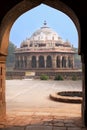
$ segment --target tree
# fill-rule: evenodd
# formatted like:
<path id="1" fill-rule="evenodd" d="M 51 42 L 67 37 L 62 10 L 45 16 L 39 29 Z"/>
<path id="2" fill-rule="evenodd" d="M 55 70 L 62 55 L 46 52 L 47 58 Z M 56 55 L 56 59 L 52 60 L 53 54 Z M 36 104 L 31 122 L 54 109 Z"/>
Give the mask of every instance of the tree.
<path id="1" fill-rule="evenodd" d="M 16 47 L 10 40 L 8 50 L 8 55 L 6 59 L 6 67 L 8 71 L 8 68 L 12 69 L 14 65 L 15 57 L 14 52 Z"/>
<path id="2" fill-rule="evenodd" d="M 78 48 L 74 48 L 74 50 L 76 53 L 74 57 L 75 65 L 75 67 L 81 69 L 82 68 L 81 57 L 82 56 L 78 55 Z"/>

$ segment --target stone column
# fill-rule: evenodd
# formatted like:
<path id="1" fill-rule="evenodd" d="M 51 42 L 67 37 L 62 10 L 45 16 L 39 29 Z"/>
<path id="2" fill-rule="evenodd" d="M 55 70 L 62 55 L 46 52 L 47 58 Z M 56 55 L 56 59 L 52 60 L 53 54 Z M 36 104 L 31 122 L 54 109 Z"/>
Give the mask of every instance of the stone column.
<path id="1" fill-rule="evenodd" d="M 20 56 L 18 56 L 19 67 L 16 69 L 20 69 Z"/>
<path id="2" fill-rule="evenodd" d="M 32 56 L 30 56 L 29 61 L 29 67 L 31 70 L 32 67 L 32 63 L 31 65 L 32 60 Z"/>
<path id="3" fill-rule="evenodd" d="M 72 68 L 74 68 L 74 56 L 72 56 Z"/>
<path id="4" fill-rule="evenodd" d="M 44 67 L 46 68 L 46 64 L 47 56 L 44 56 L 44 64 L 45 66 Z"/>
<path id="5" fill-rule="evenodd" d="M 2 117 L 6 116 L 6 108 L 5 95 L 5 80 L 6 70 L 5 66 L 6 56 L 0 55 L 0 117 Z"/>
<path id="6" fill-rule="evenodd" d="M 23 56 L 23 68 L 26 69 L 27 69 L 27 57 L 25 56 Z"/>
<path id="7" fill-rule="evenodd" d="M 52 60 L 52 68 L 54 68 L 55 70 L 56 66 L 56 57 L 57 56 L 53 55 Z"/>
<path id="8" fill-rule="evenodd" d="M 81 31 L 81 38 L 80 36 L 81 40 L 81 44 L 79 44 L 79 54 L 81 55 L 82 65 L 82 92 L 83 96 L 82 109 L 82 117 L 84 125 L 87 127 L 87 47 L 86 46 L 87 40 L 86 36 L 87 32 L 87 20 L 84 20 L 84 21 L 80 23 Z M 85 18 L 84 16 L 83 19 Z"/>
<path id="9" fill-rule="evenodd" d="M 31 57 L 29 55 L 27 58 L 27 68 L 30 69 L 31 67 Z"/>
<path id="10" fill-rule="evenodd" d="M 62 56 L 60 56 L 60 68 L 62 68 Z"/>
<path id="11" fill-rule="evenodd" d="M 39 68 L 39 58 L 40 57 L 36 56 L 36 68 Z"/>
<path id="12" fill-rule="evenodd" d="M 87 127 L 87 78 L 86 80 L 87 74 L 87 54 L 83 55 L 81 55 L 82 63 L 82 88 L 83 96 L 82 109 L 82 116 L 84 125 Z"/>
<path id="13" fill-rule="evenodd" d="M 68 68 L 68 56 L 66 56 L 66 68 Z"/>
<path id="14" fill-rule="evenodd" d="M 18 69 L 22 68 L 21 67 L 21 60 L 19 55 L 19 68 Z"/>
<path id="15" fill-rule="evenodd" d="M 22 56 L 22 59 L 23 63 L 22 68 L 25 69 L 25 63 L 24 56 Z"/>

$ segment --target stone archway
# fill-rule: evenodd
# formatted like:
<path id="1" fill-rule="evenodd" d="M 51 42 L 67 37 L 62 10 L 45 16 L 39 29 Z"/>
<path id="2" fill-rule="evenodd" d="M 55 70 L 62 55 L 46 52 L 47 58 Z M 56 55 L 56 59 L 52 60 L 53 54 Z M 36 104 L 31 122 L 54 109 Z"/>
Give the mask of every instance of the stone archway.
<path id="1" fill-rule="evenodd" d="M 0 85 L 1 89 L 0 94 L 0 116 L 4 115 L 5 113 L 5 67 L 6 57 L 8 52 L 9 36 L 11 28 L 16 19 L 22 14 L 31 9 L 41 4 L 42 3 L 52 7 L 65 13 L 66 14 L 72 19 L 76 26 L 78 33 L 78 40 L 79 38 L 78 45 L 78 49 L 79 47 L 78 51 L 79 55 L 81 53 L 80 50 L 81 52 L 80 46 L 81 48 L 80 43 L 80 27 L 79 22 L 77 17 L 74 13 L 68 6 L 61 2 L 56 0 L 52 1 L 46 0 L 41 1 L 41 0 L 34 1 L 29 0 L 25 0 L 21 2 L 14 7 L 8 12 L 7 13 L 3 19 L 0 27 Z"/>

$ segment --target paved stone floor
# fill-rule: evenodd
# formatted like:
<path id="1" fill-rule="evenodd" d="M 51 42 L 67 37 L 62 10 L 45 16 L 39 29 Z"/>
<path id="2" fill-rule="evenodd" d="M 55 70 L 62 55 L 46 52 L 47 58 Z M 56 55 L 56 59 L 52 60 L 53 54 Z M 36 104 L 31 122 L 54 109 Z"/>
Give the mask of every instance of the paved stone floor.
<path id="1" fill-rule="evenodd" d="M 49 98 L 49 94 L 54 92 L 66 90 L 78 90 L 82 91 L 82 86 L 81 81 L 49 81 L 29 80 L 9 80 L 7 81 L 6 82 L 6 117 L 0 119 L 0 130 L 87 130 L 84 126 L 82 122 L 81 115 L 81 104 L 74 104 L 57 102 L 51 101 Z"/>
<path id="2" fill-rule="evenodd" d="M 6 117 L 6 119 L 4 119 L 4 120 L 0 122 L 0 130 L 87 130 L 82 123 L 81 118 L 77 117 L 78 118 L 65 117 L 53 115 L 48 115 L 44 113 L 44 116 L 43 113 L 39 115 L 39 112 L 37 117 L 37 115 L 33 115 L 33 114 L 24 116 L 22 115 L 14 115 L 10 116 L 12 115 Z"/>
<path id="3" fill-rule="evenodd" d="M 6 83 L 6 101 L 7 113 L 16 112 L 14 111 L 18 112 L 29 109 L 36 108 L 57 108 L 57 110 L 61 111 L 62 114 L 65 113 L 64 116 L 67 114 L 73 115 L 73 114 L 77 116 L 78 114 L 78 117 L 80 112 L 81 114 L 81 104 L 70 104 L 58 102 L 55 102 L 49 99 L 49 95 L 52 93 L 58 92 L 61 91 L 69 91 L 69 90 L 73 91 L 77 90 L 82 91 L 82 86 L 81 81 L 57 81 L 51 80 L 47 81 L 35 80 L 7 80 Z M 73 109 L 69 109 L 69 107 L 71 108 Z"/>

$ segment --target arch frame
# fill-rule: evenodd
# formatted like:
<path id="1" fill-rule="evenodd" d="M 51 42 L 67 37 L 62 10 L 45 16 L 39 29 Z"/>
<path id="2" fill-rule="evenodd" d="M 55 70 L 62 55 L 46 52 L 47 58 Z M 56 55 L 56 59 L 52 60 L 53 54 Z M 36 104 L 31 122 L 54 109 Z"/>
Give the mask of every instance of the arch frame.
<path id="1" fill-rule="evenodd" d="M 51 7 L 53 7 L 53 8 L 61 11 L 70 17 L 74 23 L 77 29 L 78 35 L 78 54 L 81 54 L 81 35 L 80 24 L 78 18 L 72 9 L 70 8 L 62 2 L 58 0 L 35 0 L 37 1 L 31 0 L 23 0 L 23 1 L 14 6 L 12 9 L 10 9 L 4 17 L 2 21 L 1 20 L 0 29 L 0 62 L 1 66 L 3 69 L 4 71 L 5 66 L 3 65 L 5 65 L 6 57 L 8 53 L 9 38 L 11 27 L 12 29 L 12 26 L 19 16 L 20 16 L 24 13 L 34 8 L 35 7 L 39 6 L 41 4 L 45 4 Z M 1 109 L 3 108 L 3 106 L 5 106 L 5 83 L 4 85 L 0 84 L 1 88 L 2 86 L 4 91 L 2 92 L 3 98 L 2 98 L 4 105 L 3 104 L 2 108 L 0 108 L 1 112 L 5 109 Z M 1 77 L 5 77 L 5 72 L 3 71 L 3 76 Z M 5 78 L 3 79 L 4 81 L 2 82 L 5 82 Z M 2 114 L 2 113 L 0 113 L 0 117 Z M 6 112 L 2 112 L 4 113 Z"/>

